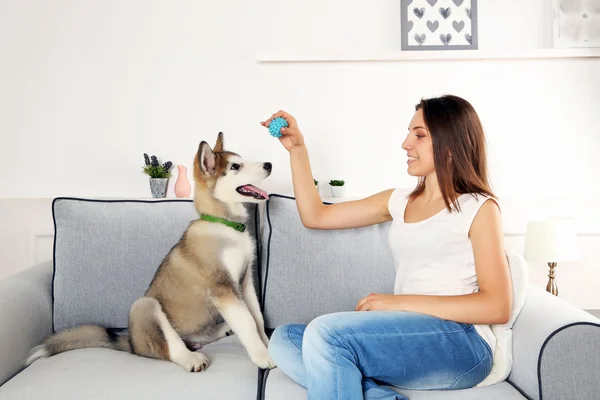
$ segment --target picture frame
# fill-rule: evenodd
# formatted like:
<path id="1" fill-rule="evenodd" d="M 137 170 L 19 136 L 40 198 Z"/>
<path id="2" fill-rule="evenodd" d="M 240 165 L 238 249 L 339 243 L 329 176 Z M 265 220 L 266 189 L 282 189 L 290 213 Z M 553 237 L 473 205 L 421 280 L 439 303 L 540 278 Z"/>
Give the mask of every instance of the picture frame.
<path id="1" fill-rule="evenodd" d="M 552 20 L 553 46 L 556 48 L 600 48 L 600 0 L 552 0 Z"/>
<path id="2" fill-rule="evenodd" d="M 477 0 L 401 0 L 401 49 L 422 51 L 431 50 L 478 50 L 478 23 Z"/>

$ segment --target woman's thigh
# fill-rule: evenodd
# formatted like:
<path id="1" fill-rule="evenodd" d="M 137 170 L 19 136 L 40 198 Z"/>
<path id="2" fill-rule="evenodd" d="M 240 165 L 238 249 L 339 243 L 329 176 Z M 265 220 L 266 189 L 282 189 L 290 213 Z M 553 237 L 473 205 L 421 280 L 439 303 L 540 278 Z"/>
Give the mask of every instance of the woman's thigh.
<path id="1" fill-rule="evenodd" d="M 398 387 L 417 390 L 436 389 L 457 389 L 471 387 L 483 380 L 490 372 L 492 364 L 492 356 L 489 347 L 478 334 L 472 325 L 453 322 L 422 314 L 396 311 L 371 311 L 367 312 L 346 312 L 323 315 L 312 321 L 304 332 L 302 352 L 311 351 L 306 346 L 321 346 L 325 343 L 334 346 L 343 346 L 344 352 L 348 351 L 364 378 L 372 378 Z"/>

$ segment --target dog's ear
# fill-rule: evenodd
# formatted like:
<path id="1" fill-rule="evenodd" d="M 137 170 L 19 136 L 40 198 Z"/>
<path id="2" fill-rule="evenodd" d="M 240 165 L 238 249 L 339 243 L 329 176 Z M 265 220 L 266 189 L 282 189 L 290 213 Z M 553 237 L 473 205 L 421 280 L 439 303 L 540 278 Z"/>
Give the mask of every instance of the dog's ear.
<path id="1" fill-rule="evenodd" d="M 213 175 L 215 171 L 215 165 L 216 165 L 214 152 L 210 147 L 207 142 L 203 141 L 199 144 L 198 155 L 197 153 L 200 170 L 206 175 Z"/>
<path id="2" fill-rule="evenodd" d="M 224 147 L 223 146 L 223 132 L 219 132 L 218 135 L 216 143 L 213 150 L 215 152 L 222 152 Z"/>

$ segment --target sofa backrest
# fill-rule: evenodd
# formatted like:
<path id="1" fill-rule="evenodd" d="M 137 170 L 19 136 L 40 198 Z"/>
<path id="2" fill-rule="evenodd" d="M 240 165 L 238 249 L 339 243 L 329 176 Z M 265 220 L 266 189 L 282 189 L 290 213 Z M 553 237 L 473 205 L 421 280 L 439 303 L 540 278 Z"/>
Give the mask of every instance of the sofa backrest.
<path id="1" fill-rule="evenodd" d="M 322 230 L 308 229 L 302 225 L 294 198 L 272 194 L 266 205 L 262 240 L 261 263 L 262 285 L 262 304 L 266 329 L 273 329 L 284 323 L 306 323 L 323 314 L 342 311 L 354 311 L 359 299 L 371 293 L 392 293 L 395 273 L 393 258 L 388 246 L 387 232 L 391 223 L 387 223 L 354 229 L 334 230 Z"/>
<path id="2" fill-rule="evenodd" d="M 53 323 L 56 331 L 82 324 L 99 324 L 106 327 L 123 328 L 127 327 L 130 306 L 136 299 L 144 294 L 162 260 L 181 237 L 190 222 L 198 217 L 191 200 L 183 199 L 131 200 L 92 200 L 60 197 L 54 200 L 52 207 L 55 227 L 53 293 L 54 312 Z M 246 227 L 253 238 L 257 237 L 256 225 L 257 205 L 248 204 L 249 216 Z"/>

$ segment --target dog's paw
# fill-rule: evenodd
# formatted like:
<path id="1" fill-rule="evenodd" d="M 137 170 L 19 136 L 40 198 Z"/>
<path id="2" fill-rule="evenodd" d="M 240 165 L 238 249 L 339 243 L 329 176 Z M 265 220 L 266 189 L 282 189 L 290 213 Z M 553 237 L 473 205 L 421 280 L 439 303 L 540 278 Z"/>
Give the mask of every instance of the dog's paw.
<path id="1" fill-rule="evenodd" d="M 207 357 L 203 354 L 199 352 L 190 352 L 190 353 L 184 367 L 187 370 L 191 372 L 200 372 L 206 370 L 209 364 Z"/>
<path id="2" fill-rule="evenodd" d="M 253 363 L 262 369 L 271 369 L 276 367 L 275 363 L 270 357 L 266 348 L 259 350 L 253 353 L 255 354 L 250 354 L 250 357 Z"/>

